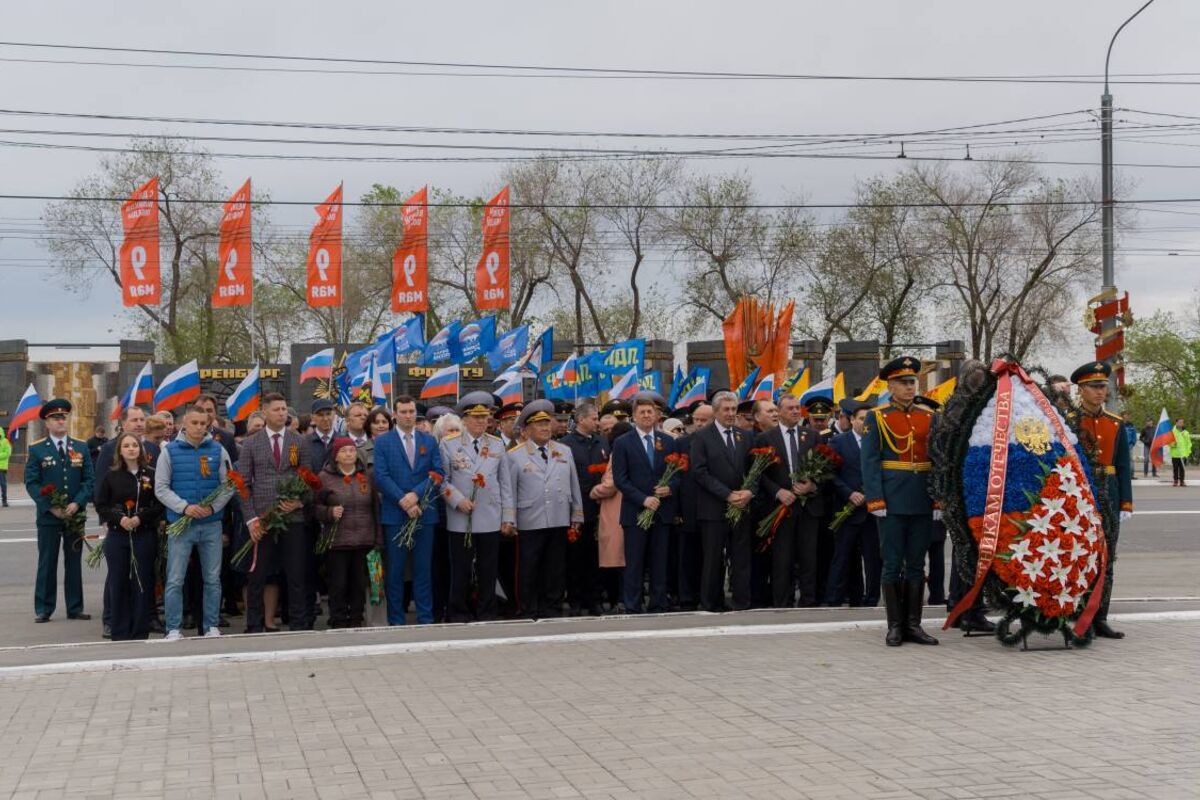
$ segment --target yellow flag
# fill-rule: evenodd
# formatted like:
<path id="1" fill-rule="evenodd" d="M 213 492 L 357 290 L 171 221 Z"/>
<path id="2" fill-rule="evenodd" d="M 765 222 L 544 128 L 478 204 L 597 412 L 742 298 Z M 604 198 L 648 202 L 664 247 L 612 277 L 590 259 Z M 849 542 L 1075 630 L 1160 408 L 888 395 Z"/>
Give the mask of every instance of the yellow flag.
<path id="1" fill-rule="evenodd" d="M 836 407 L 845 397 L 844 376 L 842 372 L 838 372 L 833 382 L 833 402 Z"/>
<path id="2" fill-rule="evenodd" d="M 792 384 L 788 392 L 793 396 L 800 397 L 808 390 L 810 382 L 810 370 L 806 365 L 801 373 Z"/>
<path id="3" fill-rule="evenodd" d="M 927 396 L 931 399 L 943 405 L 954 391 L 956 386 L 956 378 L 951 378 L 930 390 Z"/>
<path id="4" fill-rule="evenodd" d="M 876 376 L 870 383 L 855 399 L 859 401 L 865 401 L 873 395 L 878 395 L 885 391 L 887 386 L 886 382 Z"/>

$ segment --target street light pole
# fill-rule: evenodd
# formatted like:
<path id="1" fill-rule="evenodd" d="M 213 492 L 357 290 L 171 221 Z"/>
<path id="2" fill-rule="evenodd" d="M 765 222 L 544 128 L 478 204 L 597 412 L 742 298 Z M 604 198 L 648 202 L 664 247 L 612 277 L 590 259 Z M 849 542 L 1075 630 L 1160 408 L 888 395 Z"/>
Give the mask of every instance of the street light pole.
<path id="1" fill-rule="evenodd" d="M 1104 76 L 1104 88 L 1101 100 L 1102 188 L 1102 295 L 1115 297 L 1114 238 L 1113 158 L 1112 153 L 1112 97 L 1109 87 L 1109 67 L 1112 49 L 1117 37 L 1126 26 L 1155 1 L 1149 0 L 1124 21 L 1113 34 L 1106 53 Z M 1101 321 L 1101 338 L 1105 337 L 1117 324 L 1115 315 Z M 1110 394 L 1115 393 L 1116 378 L 1115 373 L 1110 379 Z"/>

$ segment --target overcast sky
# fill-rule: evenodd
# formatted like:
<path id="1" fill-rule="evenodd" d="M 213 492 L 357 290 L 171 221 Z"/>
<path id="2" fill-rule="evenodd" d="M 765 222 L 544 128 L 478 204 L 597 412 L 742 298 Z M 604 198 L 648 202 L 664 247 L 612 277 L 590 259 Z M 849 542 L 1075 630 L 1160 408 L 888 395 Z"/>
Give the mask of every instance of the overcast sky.
<path id="1" fill-rule="evenodd" d="M 8 41 L 433 61 L 749 72 L 879 75 L 964 75 L 1097 74 L 1111 33 L 1141 2 L 1013 0 L 1005 3 L 921 2 L 625 2 L 281 3 L 210 2 L 150 6 L 95 2 L 7 4 L 2 37 Z M 588 80 L 229 72 L 18 63 L 4 59 L 37 58 L 185 63 L 179 58 L 0 47 L 0 107 L 8 109 L 273 120 L 558 130 L 741 133 L 831 133 L 923 130 L 1098 108 L 1101 89 L 1095 85 L 793 81 Z M 48 257 L 26 233 L 37 228 L 42 202 L 0 199 L 0 272 L 5 280 L 0 339 L 114 341 L 124 333 L 118 291 L 105 276 L 86 299 L 66 291 L 50 271 Z M 379 181 L 403 187 L 430 183 L 473 194 L 491 194 L 501 167 L 494 164 L 379 164 L 222 160 L 219 164 L 230 192 L 248 176 L 276 199 L 321 201 L 340 180 L 349 199 Z M 1200 207 L 1199 203 L 1136 217 L 1142 230 L 1124 236 L 1116 282 L 1131 293 L 1135 313 L 1145 315 L 1157 308 L 1182 309 L 1200 280 Z M 1113 73 L 1194 73 L 1174 80 L 1200 80 L 1195 34 L 1200 28 L 1200 2 L 1159 0 L 1121 34 L 1113 55 Z M 692 162 L 692 170 L 747 169 L 767 202 L 801 194 L 813 202 L 846 202 L 860 179 L 898 167 L 892 160 L 766 160 Z M 97 153 L 0 146 L 1 194 L 62 194 L 99 164 Z M 1116 85 L 1115 106 L 1171 114 L 1200 114 L 1200 86 Z M 1122 174 L 1136 198 L 1200 197 L 1199 170 L 1136 168 Z M 1153 143 L 1117 142 L 1116 161 L 1200 166 L 1200 136 L 1184 135 Z M 178 126 L 6 117 L 2 128 L 182 133 Z M 1038 147 L 1039 158 L 1099 162 L 1098 140 Z M 1089 336 L 1080 331 L 1078 339 L 1046 361 L 1063 369 L 1086 357 Z M 273 209 L 273 221 L 302 230 L 313 220 L 310 208 Z M 6 133 L 2 139 L 80 143 L 85 140 Z M 1099 173 L 1099 166 L 1046 168 L 1064 176 Z M 332 132 L 245 132 L 233 135 L 329 136 Z M 271 149 L 236 142 L 210 148 L 262 153 Z M 437 137 L 391 134 L 396 141 L 448 141 Z M 611 142 L 582 139 L 565 144 L 613 146 Z M 323 152 L 313 145 L 294 152 Z"/>

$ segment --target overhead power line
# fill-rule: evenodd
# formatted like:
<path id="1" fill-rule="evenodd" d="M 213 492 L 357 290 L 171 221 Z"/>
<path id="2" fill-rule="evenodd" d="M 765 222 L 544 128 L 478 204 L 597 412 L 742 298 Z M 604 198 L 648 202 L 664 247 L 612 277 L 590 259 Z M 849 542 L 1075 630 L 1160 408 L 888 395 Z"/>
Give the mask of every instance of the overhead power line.
<path id="1" fill-rule="evenodd" d="M 708 80 L 870 81 L 957 83 L 1014 83 L 1095 84 L 1103 82 L 1103 76 L 1096 74 L 946 75 L 851 74 L 729 71 L 647 68 L 569 66 L 534 64 L 405 60 L 331 56 L 300 56 L 283 54 L 131 47 L 35 42 L 0 41 L 0 47 L 200 58 L 384 67 L 402 67 L 429 70 L 450 70 L 454 72 L 391 72 L 380 70 L 261 67 L 240 65 L 180 64 L 8 58 L 2 60 L 41 63 L 64 63 L 92 66 L 109 66 L 346 74 L 375 74 L 430 75 L 446 77 L 566 78 Z M 1113 84 L 1200 85 L 1200 80 L 1163 80 L 1163 78 L 1196 78 L 1200 72 L 1111 74 L 1109 82 Z M 476 70 L 465 74 L 462 70 Z"/>

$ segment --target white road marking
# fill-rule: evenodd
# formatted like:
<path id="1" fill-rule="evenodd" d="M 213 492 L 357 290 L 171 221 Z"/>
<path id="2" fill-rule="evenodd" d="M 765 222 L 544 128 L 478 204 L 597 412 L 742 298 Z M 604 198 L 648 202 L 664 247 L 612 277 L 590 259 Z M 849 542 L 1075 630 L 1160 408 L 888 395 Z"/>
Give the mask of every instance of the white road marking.
<path id="1" fill-rule="evenodd" d="M 0 677 L 87 672 L 176 669 L 222 664 L 335 659 L 454 650 L 474 650 L 502 646 L 541 644 L 568 644 L 604 641 L 628 641 L 650 639 L 672 639 L 732 636 L 753 636 L 881 629 L 887 626 L 885 620 L 865 620 L 807 623 L 792 623 L 753 625 L 724 625 L 662 630 L 604 631 L 415 642 L 409 642 L 286 650 L 236 652 L 53 663 L 0 668 Z M 1200 621 L 1200 610 L 1149 612 L 1109 615 L 1113 621 L 1156 621 L 1189 622 Z M 159 640 L 144 642 L 147 647 L 169 649 L 172 645 Z M 931 630 L 940 628 L 945 618 L 926 620 Z"/>

